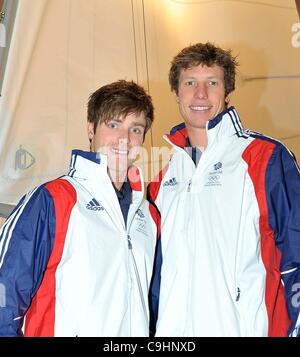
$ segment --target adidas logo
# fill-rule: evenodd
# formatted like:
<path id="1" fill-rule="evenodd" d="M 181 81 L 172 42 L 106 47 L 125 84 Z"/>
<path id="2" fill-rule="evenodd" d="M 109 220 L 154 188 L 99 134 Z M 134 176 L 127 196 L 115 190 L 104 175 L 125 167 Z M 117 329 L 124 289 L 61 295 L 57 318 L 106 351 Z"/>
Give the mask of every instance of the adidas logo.
<path id="1" fill-rule="evenodd" d="M 104 210 L 104 208 L 94 197 L 86 206 L 86 208 L 90 210 L 97 211 Z"/>
<path id="2" fill-rule="evenodd" d="M 163 187 L 168 186 L 174 186 L 178 184 L 178 183 L 175 177 L 172 178 L 164 183 L 163 186 Z"/>

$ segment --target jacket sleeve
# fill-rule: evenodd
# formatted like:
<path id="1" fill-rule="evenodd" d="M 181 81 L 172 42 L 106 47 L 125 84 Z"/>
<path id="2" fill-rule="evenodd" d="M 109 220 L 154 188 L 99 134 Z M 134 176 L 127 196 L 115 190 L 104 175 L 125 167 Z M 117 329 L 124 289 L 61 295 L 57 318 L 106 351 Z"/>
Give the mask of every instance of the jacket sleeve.
<path id="1" fill-rule="evenodd" d="M 53 245 L 55 230 L 55 214 L 54 203 L 47 189 L 43 186 L 40 186 L 23 197 L 0 230 L 0 336 L 23 336 L 22 327 L 24 316 L 41 282 Z"/>
<path id="2" fill-rule="evenodd" d="M 285 295 L 288 313 L 291 321 L 289 332 L 289 336 L 300 336 L 300 177 L 299 168 L 292 154 L 282 145 L 278 145 L 275 149 L 270 162 L 267 174 L 268 190 L 267 189 L 269 213 L 269 223 L 273 230 L 276 244 L 281 252 L 280 268 L 282 281 L 284 285 Z"/>

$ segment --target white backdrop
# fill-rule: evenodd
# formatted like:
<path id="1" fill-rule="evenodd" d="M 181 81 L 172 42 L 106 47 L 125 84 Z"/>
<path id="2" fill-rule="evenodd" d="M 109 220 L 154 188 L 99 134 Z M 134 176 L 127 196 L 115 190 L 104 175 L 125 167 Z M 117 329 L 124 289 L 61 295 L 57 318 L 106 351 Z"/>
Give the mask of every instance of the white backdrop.
<path id="1" fill-rule="evenodd" d="M 88 149 L 88 142 L 86 132 L 86 104 L 88 96 L 101 85 L 116 79 L 132 79 L 140 82 L 147 83 L 143 73 L 143 56 L 140 52 L 143 31 L 138 28 L 140 24 L 134 18 L 139 10 L 140 1 L 120 0 L 101 1 L 97 0 L 20 0 L 20 6 L 17 13 L 16 24 L 0 106 L 1 127 L 0 132 L 0 202 L 15 204 L 22 194 L 39 183 L 52 179 L 62 174 L 67 169 L 71 148 Z"/>
<path id="2" fill-rule="evenodd" d="M 300 157 L 300 118 L 298 101 L 300 86 L 300 34 L 292 30 L 294 24 L 299 22 L 294 0 L 220 1 L 212 0 L 20 0 L 0 105 L 0 203 L 15 204 L 25 192 L 37 185 L 61 175 L 67 170 L 71 148 L 88 149 L 86 133 L 86 105 L 89 94 L 102 85 L 118 79 L 133 79 L 148 89 L 153 98 L 156 110 L 153 129 L 146 141 L 146 148 L 163 145 L 162 134 L 180 121 L 174 99 L 170 93 L 167 78 L 170 60 L 183 47 L 199 41 L 210 41 L 225 47 L 231 47 L 239 57 L 240 66 L 236 92 L 230 102 L 238 108 L 246 127 L 280 138 Z M 148 168 L 146 161 L 143 169 Z"/>

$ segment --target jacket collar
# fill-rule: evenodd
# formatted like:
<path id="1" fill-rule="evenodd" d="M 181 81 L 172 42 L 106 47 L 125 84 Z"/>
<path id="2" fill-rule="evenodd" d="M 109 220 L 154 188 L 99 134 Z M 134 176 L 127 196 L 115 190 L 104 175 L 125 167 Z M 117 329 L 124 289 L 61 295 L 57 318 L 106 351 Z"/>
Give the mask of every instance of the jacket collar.
<path id="1" fill-rule="evenodd" d="M 208 145 L 215 141 L 215 139 L 220 139 L 224 137 L 229 137 L 233 135 L 248 137 L 248 136 L 242 124 L 237 112 L 234 107 L 230 107 L 219 114 L 214 118 L 207 122 L 206 127 L 208 138 Z M 183 148 L 187 146 L 188 133 L 184 122 L 171 129 L 170 134 L 164 136 L 165 139 L 172 144 Z"/>
<path id="2" fill-rule="evenodd" d="M 99 178 L 103 177 L 103 175 L 108 176 L 107 171 L 107 156 L 99 153 L 83 151 L 76 149 L 72 151 L 72 152 L 68 176 L 73 177 L 79 177 L 82 179 L 88 179 L 92 177 Z M 142 182 L 141 172 L 139 168 L 135 166 L 131 166 L 128 170 L 128 180 L 133 191 L 143 191 L 143 186 Z"/>

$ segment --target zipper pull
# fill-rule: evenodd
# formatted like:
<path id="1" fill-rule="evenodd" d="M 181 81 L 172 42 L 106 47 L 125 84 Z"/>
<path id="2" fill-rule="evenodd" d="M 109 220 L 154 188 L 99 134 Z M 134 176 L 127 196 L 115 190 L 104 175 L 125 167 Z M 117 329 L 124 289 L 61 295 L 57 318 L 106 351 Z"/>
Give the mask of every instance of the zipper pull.
<path id="1" fill-rule="evenodd" d="M 240 289 L 238 286 L 237 291 L 236 302 L 239 301 L 240 297 Z"/>
<path id="2" fill-rule="evenodd" d="M 191 183 L 191 179 L 188 184 L 187 192 L 190 192 Z"/>
<path id="3" fill-rule="evenodd" d="M 127 235 L 128 246 L 128 250 L 129 248 L 131 251 L 132 247 L 131 239 L 130 235 Z"/>

